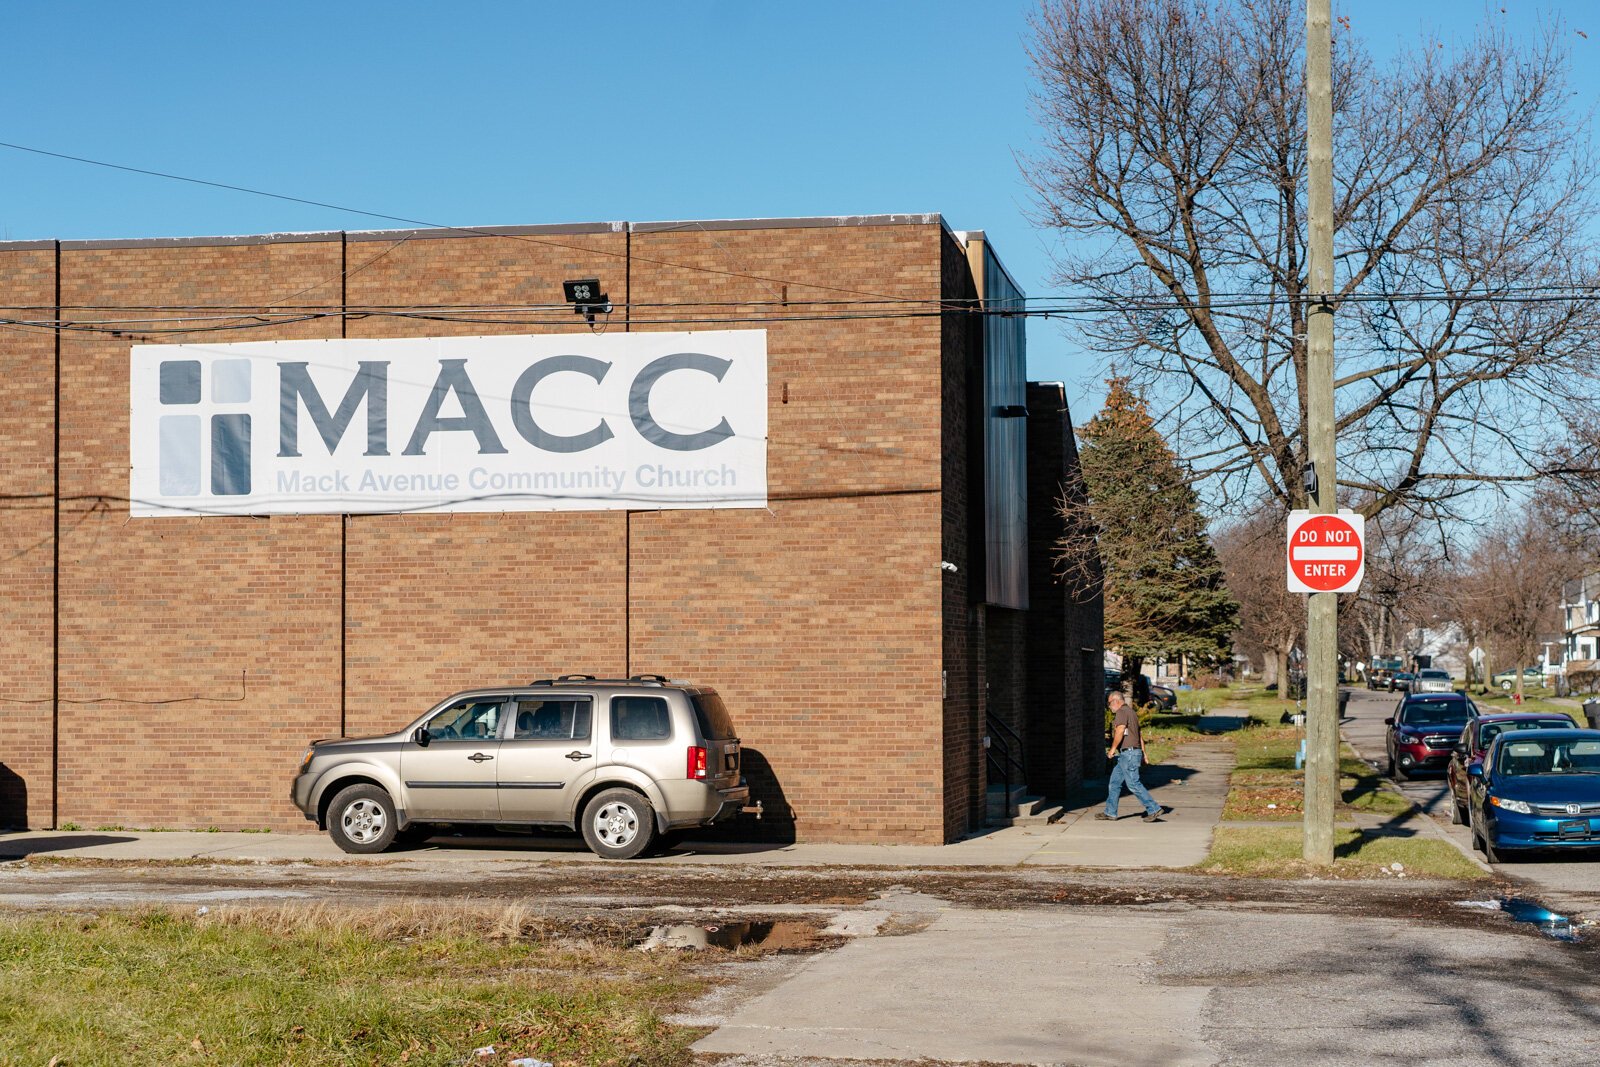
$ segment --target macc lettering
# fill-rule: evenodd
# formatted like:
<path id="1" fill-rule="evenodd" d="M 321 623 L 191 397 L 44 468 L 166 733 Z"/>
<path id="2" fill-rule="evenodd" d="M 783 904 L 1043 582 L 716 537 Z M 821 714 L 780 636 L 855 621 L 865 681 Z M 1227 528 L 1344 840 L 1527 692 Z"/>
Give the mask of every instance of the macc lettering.
<path id="1" fill-rule="evenodd" d="M 362 361 L 334 411 L 330 411 L 305 361 L 279 363 L 279 458 L 301 457 L 298 432 L 302 407 L 309 417 L 329 455 L 335 454 L 362 403 L 366 408 L 366 456 L 388 456 L 389 361 Z M 466 432 L 473 434 L 479 455 L 507 454 L 505 445 L 469 373 L 466 359 L 439 359 L 437 376 L 401 454 L 408 456 L 425 455 L 433 433 Z M 540 425 L 533 414 L 532 393 L 545 378 L 566 372 L 585 375 L 599 385 L 605 380 L 613 364 L 584 355 L 559 355 L 535 361 L 518 376 L 507 402 L 511 425 L 525 442 L 546 453 L 569 454 L 595 448 L 614 438 L 615 432 L 603 416 L 589 429 L 570 435 L 553 433 Z M 736 433 L 725 415 L 708 430 L 684 434 L 661 426 L 651 411 L 651 393 L 661 378 L 676 371 L 697 371 L 721 382 L 733 361 L 703 353 L 675 353 L 657 358 L 642 369 L 629 388 L 627 404 L 631 423 L 643 439 L 661 448 L 682 452 L 706 450 Z M 449 417 L 440 413 L 453 394 L 462 414 Z"/>
<path id="2" fill-rule="evenodd" d="M 336 412 L 330 413 L 310 377 L 307 362 L 284 362 L 279 364 L 280 385 L 279 394 L 279 457 L 298 457 L 298 416 L 302 402 L 330 455 L 335 451 L 359 404 L 365 397 L 367 418 L 367 456 L 387 456 L 387 392 L 389 363 L 385 361 L 362 361 Z"/>

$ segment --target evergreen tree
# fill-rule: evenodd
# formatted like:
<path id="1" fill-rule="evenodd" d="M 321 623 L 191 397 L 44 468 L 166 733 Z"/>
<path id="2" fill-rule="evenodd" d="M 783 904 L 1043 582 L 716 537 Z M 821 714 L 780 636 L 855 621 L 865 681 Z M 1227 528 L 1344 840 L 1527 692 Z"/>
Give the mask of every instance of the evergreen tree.
<path id="1" fill-rule="evenodd" d="M 1208 664 L 1226 657 L 1238 622 L 1238 606 L 1224 586 L 1223 571 L 1186 473 L 1159 432 L 1142 398 L 1131 391 L 1125 378 L 1111 378 L 1105 408 L 1079 429 L 1081 467 L 1088 496 L 1087 517 L 1068 515 L 1070 532 L 1058 543 L 1057 560 L 1078 584 L 1096 572 L 1103 576 L 1094 590 L 1104 595 L 1105 645 L 1121 652 L 1130 675 L 1145 658 L 1185 656 Z"/>

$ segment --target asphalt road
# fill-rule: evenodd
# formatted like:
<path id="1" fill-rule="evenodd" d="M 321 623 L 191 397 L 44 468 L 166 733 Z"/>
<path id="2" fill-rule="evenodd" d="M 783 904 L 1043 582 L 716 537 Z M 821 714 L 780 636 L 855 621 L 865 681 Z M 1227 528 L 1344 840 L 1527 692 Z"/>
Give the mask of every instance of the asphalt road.
<path id="1" fill-rule="evenodd" d="M 1592 911 L 1600 902 L 1600 850 L 1581 850 L 1562 853 L 1545 851 L 1532 857 L 1494 865 L 1495 873 L 1529 883 L 1531 893 L 1548 906 L 1575 911 Z M 1344 738 L 1360 756 L 1381 769 L 1386 769 L 1384 717 L 1392 716 L 1402 694 L 1372 692 L 1353 687 L 1342 726 Z M 1423 774 L 1395 785 L 1433 820 L 1435 826 L 1460 847 L 1481 861 L 1481 854 L 1472 851 L 1469 828 L 1449 825 L 1448 785 L 1443 772 Z"/>

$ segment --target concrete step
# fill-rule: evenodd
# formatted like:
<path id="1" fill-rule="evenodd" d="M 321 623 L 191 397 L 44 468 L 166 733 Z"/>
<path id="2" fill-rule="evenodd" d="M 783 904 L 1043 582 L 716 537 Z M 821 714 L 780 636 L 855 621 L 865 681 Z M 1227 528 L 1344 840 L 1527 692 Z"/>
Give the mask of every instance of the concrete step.
<path id="1" fill-rule="evenodd" d="M 1014 787 L 1011 792 L 1011 803 L 1007 806 L 1004 786 L 991 786 L 987 798 L 986 823 L 991 826 L 1046 824 L 1063 811 L 1062 805 L 1041 796 L 1028 794 L 1025 786 Z"/>
<path id="2" fill-rule="evenodd" d="M 1027 797 L 1026 785 L 1017 785 L 1012 787 L 1008 797 L 1005 785 L 989 785 L 986 796 L 986 821 L 992 824 L 999 820 L 1015 818 L 1019 806 Z"/>
<path id="3" fill-rule="evenodd" d="M 1038 804 L 1032 806 L 1030 811 L 1020 812 L 1007 821 L 1007 825 L 1046 825 L 1061 815 L 1064 811 L 1063 805 L 1048 801 L 1041 800 Z"/>
<path id="4" fill-rule="evenodd" d="M 1042 796 L 1032 795 L 1026 795 L 1017 802 L 1013 813 L 1014 817 L 1027 817 L 1033 815 L 1051 806 Z"/>

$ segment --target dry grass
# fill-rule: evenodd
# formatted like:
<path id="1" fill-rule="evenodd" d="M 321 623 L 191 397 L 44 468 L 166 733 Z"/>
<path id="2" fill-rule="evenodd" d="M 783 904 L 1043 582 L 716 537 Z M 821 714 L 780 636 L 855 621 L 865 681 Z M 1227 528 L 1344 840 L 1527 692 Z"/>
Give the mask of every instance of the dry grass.
<path id="1" fill-rule="evenodd" d="M 0 914 L 0 1064 L 144 1064 L 316 1065 L 505 1063 L 517 1055 L 571 1064 L 667 1065 L 685 1062 L 695 1033 L 670 1026 L 661 1018 L 699 994 L 707 985 L 681 953 L 641 953 L 627 946 L 632 929 L 602 916 L 579 924 L 549 922 L 534 905 L 469 906 L 408 904 L 376 909 L 313 904 L 264 907 L 224 906 L 206 911 L 151 909 L 91 915 Z M 471 1050 L 493 1045 L 495 1057 L 473 1058 Z"/>
<path id="2" fill-rule="evenodd" d="M 1439 878 L 1457 880 L 1480 880 L 1489 876 L 1448 842 L 1430 838 L 1365 835 L 1359 831 L 1341 830 L 1335 833 L 1335 863 L 1330 869 L 1307 864 L 1302 858 L 1302 831 L 1296 828 L 1248 827 L 1222 825 L 1216 830 L 1210 855 L 1196 868 L 1204 873 L 1267 878 L 1333 877 L 1362 879 L 1397 878 L 1401 872 L 1409 878 Z"/>

